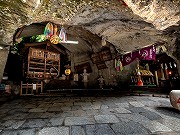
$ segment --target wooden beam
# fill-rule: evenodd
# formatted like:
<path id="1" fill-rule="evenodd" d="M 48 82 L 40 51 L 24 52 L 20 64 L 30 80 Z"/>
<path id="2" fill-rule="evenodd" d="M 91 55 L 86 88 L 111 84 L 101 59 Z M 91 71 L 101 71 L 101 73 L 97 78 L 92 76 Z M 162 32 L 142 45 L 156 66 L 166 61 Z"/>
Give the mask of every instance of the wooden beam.
<path id="1" fill-rule="evenodd" d="M 26 26 L 24 25 L 25 26 L 21 27 L 15 36 L 15 39 L 19 38 L 20 35 Z"/>
<path id="2" fill-rule="evenodd" d="M 66 52 L 62 50 L 58 47 L 56 47 L 58 46 L 51 43 L 49 41 L 45 41 L 43 42 L 39 42 L 31 43 L 27 43 L 26 42 L 25 47 L 30 47 L 42 45 L 46 44 L 44 45 L 50 44 L 50 46 L 51 46 L 55 49 L 61 53 L 65 55 L 66 53 Z"/>
<path id="3" fill-rule="evenodd" d="M 46 44 L 47 46 L 48 41 L 43 41 L 45 42 L 39 42 L 31 43 L 27 43 L 26 42 L 25 47 L 29 47 L 41 45 Z"/>

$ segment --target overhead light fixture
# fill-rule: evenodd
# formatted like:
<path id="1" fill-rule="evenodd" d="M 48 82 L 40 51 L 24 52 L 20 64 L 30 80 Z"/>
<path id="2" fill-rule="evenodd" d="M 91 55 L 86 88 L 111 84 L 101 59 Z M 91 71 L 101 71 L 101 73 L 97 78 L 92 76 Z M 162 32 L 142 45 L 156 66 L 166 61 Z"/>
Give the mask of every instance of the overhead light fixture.
<path id="1" fill-rule="evenodd" d="M 4 49 L 2 48 L 4 47 L 0 46 L 0 50 Z"/>
<path id="2" fill-rule="evenodd" d="M 72 41 L 66 40 L 68 41 L 59 41 L 59 43 L 63 43 L 74 44 L 78 44 L 80 42 L 76 41 Z"/>

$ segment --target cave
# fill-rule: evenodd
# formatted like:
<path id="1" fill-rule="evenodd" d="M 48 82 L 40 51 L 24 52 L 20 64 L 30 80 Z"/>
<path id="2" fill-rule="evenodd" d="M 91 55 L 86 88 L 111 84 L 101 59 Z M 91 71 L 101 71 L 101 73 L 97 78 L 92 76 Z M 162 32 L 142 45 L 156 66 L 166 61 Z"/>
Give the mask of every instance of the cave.
<path id="1" fill-rule="evenodd" d="M 6 0 L 2 2 L 1 15 L 0 19 L 2 23 L 0 26 L 0 55 L 1 59 L 0 66 L 0 76 L 2 84 L 4 83 L 4 77 L 8 76 L 9 81 L 19 86 L 23 83 L 39 83 L 42 81 L 45 89 L 97 89 L 128 89 L 132 82 L 132 78 L 137 70 L 147 70 L 143 66 L 149 63 L 149 70 L 152 72 L 154 81 L 153 84 L 167 88 L 161 83 L 161 86 L 156 80 L 162 81 L 164 78 L 169 81 L 170 76 L 178 81 L 174 84 L 170 84 L 168 90 L 178 87 L 180 69 L 179 54 L 179 12 L 179 2 L 170 0 L 164 1 L 150 1 L 136 0 L 138 1 L 129 0 L 95 1 L 91 0 L 69 1 L 49 0 L 45 1 L 35 0 L 22 0 L 10 3 Z M 133 55 L 139 51 L 152 46 L 156 48 L 156 60 L 152 61 L 144 61 L 144 59 L 138 61 L 134 59 L 131 63 L 125 64 L 119 69 L 116 68 L 116 63 L 119 59 L 123 62 L 124 57 L 129 54 Z M 48 38 L 42 39 L 45 34 L 45 27 L 50 23 L 56 28 L 59 36 L 60 32 L 63 28 L 66 34 L 67 41 L 59 41 L 55 43 Z M 36 60 L 28 60 L 30 52 L 32 49 L 43 52 L 44 61 Z M 58 59 L 58 63 L 52 60 L 48 62 L 48 54 L 57 55 Z M 88 76 L 88 82 L 87 87 L 83 81 L 83 76 L 85 68 Z M 161 71 L 158 71 L 161 67 L 159 63 L 163 63 L 163 71 L 166 76 L 162 79 Z M 103 77 L 103 84 L 100 86 L 100 77 Z M 165 68 L 175 70 L 171 73 L 169 70 L 165 71 Z M 157 71 L 157 76 L 155 78 L 155 71 Z M 28 63 L 37 63 L 31 65 Z M 168 60 L 167 64 L 164 60 Z M 45 74 L 47 70 L 49 74 Z M 70 72 L 65 69 L 70 69 Z M 54 83 L 49 84 L 50 81 Z M 52 66 L 57 65 L 57 67 Z"/>
<path id="2" fill-rule="evenodd" d="M 180 135 L 180 63 L 180 0 L 0 0 L 0 112 L 0 135 L 123 135 Z"/>

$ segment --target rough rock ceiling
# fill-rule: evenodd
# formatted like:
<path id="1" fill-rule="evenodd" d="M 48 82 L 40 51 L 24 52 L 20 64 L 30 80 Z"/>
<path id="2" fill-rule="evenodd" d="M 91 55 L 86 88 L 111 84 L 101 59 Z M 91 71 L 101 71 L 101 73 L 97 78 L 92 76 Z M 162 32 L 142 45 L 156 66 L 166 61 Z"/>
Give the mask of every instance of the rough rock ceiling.
<path id="1" fill-rule="evenodd" d="M 180 18 L 180 0 L 112 0 L 12 0 L 1 0 L 0 3 L 0 40 L 1 44 L 13 44 L 13 36 L 16 30 L 21 27 L 25 25 L 29 26 L 30 24 L 50 21 L 60 25 L 73 26 L 68 28 L 68 34 L 75 38 L 80 40 L 80 46 L 94 47 L 98 48 L 97 46 L 101 44 L 100 39 L 102 36 L 106 38 L 107 41 L 115 46 L 118 50 L 123 51 L 130 51 L 136 48 L 151 44 L 159 40 L 165 40 L 164 34 L 164 30 L 169 27 L 174 25 L 179 26 Z M 29 33 L 33 32 L 32 28 Z"/>
<path id="2" fill-rule="evenodd" d="M 178 24 L 180 19 L 180 1 L 178 0 L 124 0 L 132 10 L 133 12 L 141 17 L 146 21 L 153 24 L 157 29 L 162 30 L 163 30 L 169 27 L 170 26 Z"/>

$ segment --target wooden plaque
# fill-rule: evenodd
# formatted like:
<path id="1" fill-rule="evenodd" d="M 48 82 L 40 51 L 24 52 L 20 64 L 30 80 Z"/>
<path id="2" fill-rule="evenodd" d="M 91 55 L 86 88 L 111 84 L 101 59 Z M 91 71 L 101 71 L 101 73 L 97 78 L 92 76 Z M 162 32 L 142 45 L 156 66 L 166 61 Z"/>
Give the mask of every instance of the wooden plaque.
<path id="1" fill-rule="evenodd" d="M 96 65 L 98 69 L 98 70 L 107 68 L 106 64 L 104 63 L 106 62 L 102 62 L 97 64 Z"/>
<path id="2" fill-rule="evenodd" d="M 82 64 L 81 64 L 74 67 L 77 73 L 79 73 L 79 74 L 83 73 L 83 70 L 86 69 L 87 71 L 87 73 L 91 73 L 92 71 L 91 67 L 89 62 L 87 62 Z"/>
<path id="3" fill-rule="evenodd" d="M 104 50 L 100 52 L 100 56 L 101 60 L 106 61 L 108 61 L 112 59 L 112 57 L 111 53 L 109 49 L 105 49 L 107 50 Z"/>
<path id="4" fill-rule="evenodd" d="M 102 62 L 101 61 L 101 59 L 98 53 L 95 53 L 91 55 L 92 62 L 94 63 L 94 64 Z"/>

